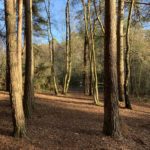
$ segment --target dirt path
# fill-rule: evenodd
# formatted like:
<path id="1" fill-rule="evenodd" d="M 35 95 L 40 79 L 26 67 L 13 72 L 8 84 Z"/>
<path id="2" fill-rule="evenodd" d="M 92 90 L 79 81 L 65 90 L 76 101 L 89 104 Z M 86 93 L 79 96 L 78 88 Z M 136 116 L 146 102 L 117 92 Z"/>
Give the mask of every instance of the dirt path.
<path id="1" fill-rule="evenodd" d="M 34 149 L 41 149 L 58 150 L 56 149 L 65 150 L 86 150 L 115 149 L 113 150 L 120 149 L 131 149 L 135 150 L 150 149 L 150 104 L 142 104 L 134 103 L 132 111 L 124 109 L 120 109 L 121 118 L 123 127 L 123 140 L 114 140 L 110 137 L 107 137 L 102 134 L 103 118 L 103 107 L 94 106 L 91 97 L 86 97 L 80 94 L 76 93 L 67 97 L 61 96 L 57 97 L 48 95 L 36 94 L 36 99 L 35 108 L 32 119 L 29 120 L 27 126 L 28 135 L 30 139 L 27 140 L 23 139 L 22 140 L 11 138 L 12 129 L 12 125 L 10 104 L 8 100 L 8 95 L 5 93 L 1 93 L 0 96 L 0 149 L 23 149 L 27 150 Z"/>

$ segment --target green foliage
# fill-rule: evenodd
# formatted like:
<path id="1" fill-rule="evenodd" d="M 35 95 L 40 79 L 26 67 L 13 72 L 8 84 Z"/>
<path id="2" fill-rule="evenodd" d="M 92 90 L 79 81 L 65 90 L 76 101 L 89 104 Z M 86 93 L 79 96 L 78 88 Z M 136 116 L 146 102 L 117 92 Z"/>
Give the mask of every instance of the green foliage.
<path id="1" fill-rule="evenodd" d="M 138 96 L 142 94 L 143 95 L 149 95 L 150 93 L 150 66 L 149 68 L 150 62 L 150 35 L 150 30 L 143 30 L 142 28 L 136 27 L 132 28 L 130 37 L 131 47 L 130 59 L 131 69 L 131 79 L 130 81 L 131 93 Z"/>
<path id="2" fill-rule="evenodd" d="M 48 45 L 34 45 L 35 61 L 35 86 L 37 90 L 49 90 L 50 88 L 50 74 L 51 76 L 50 67 L 50 55 Z M 71 86 L 75 86 L 74 82 L 77 85 L 79 85 L 82 80 L 83 64 L 83 40 L 78 34 L 74 33 L 72 33 L 72 72 L 73 76 L 71 80 Z M 65 42 L 62 42 L 60 45 L 55 39 L 55 64 L 54 62 L 56 76 L 57 82 L 59 84 L 60 90 L 62 86 L 64 81 L 65 67 Z"/>
<path id="3" fill-rule="evenodd" d="M 43 9 L 42 5 L 44 1 L 45 0 L 33 0 L 33 8 L 32 6 L 33 12 L 33 23 L 34 35 L 37 36 L 42 35 L 40 36 L 45 36 L 45 33 L 46 35 L 44 28 L 43 30 L 43 26 L 47 24 L 47 23 L 45 19 L 42 14 Z"/>

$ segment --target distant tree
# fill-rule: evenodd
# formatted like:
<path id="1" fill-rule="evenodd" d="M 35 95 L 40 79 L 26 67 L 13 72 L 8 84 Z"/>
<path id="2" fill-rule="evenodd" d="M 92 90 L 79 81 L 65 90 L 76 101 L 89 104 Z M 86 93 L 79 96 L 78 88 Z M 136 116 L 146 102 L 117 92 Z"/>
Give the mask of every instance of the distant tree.
<path id="1" fill-rule="evenodd" d="M 89 95 L 89 78 L 88 63 L 88 56 L 89 58 L 88 51 L 88 40 L 86 30 L 85 28 L 84 39 L 84 67 L 83 76 L 84 90 L 85 95 Z"/>
<path id="2" fill-rule="evenodd" d="M 97 69 L 96 59 L 95 44 L 95 38 L 94 40 L 95 36 L 96 24 L 95 18 L 92 19 L 91 12 L 91 0 L 88 0 L 88 10 L 89 20 L 90 36 L 89 41 L 90 55 L 90 59 L 92 76 L 92 85 L 93 91 L 94 101 L 96 105 L 99 105 L 100 104 L 99 97 L 98 84 Z"/>
<path id="3" fill-rule="evenodd" d="M 91 52 L 91 62 L 92 78 L 92 82 L 93 92 L 94 100 L 96 105 L 100 105 L 99 96 L 98 83 L 97 70 L 96 57 L 95 46 L 95 42 L 94 38 L 95 34 L 95 21 L 92 26 L 91 22 L 90 25 L 90 32 L 91 40 L 90 38 L 91 42 L 90 44 Z"/>
<path id="4" fill-rule="evenodd" d="M 22 137 L 26 135 L 25 124 L 25 120 L 23 108 L 22 93 L 21 86 L 17 86 L 22 84 L 21 83 L 20 77 L 18 73 L 19 67 L 17 51 L 16 31 L 16 1 L 14 0 L 7 0 L 5 1 L 6 27 L 6 31 L 7 45 L 8 43 L 7 47 L 9 50 L 9 59 L 10 77 L 10 81 L 11 85 L 10 90 L 10 98 L 12 106 L 13 121 L 14 131 L 14 136 L 18 137 Z"/>
<path id="5" fill-rule="evenodd" d="M 88 70 L 89 64 L 89 34 L 88 23 L 87 12 L 87 8 L 84 0 L 81 0 L 83 8 L 84 16 L 84 27 L 85 25 L 84 30 L 84 75 L 83 73 L 84 77 L 84 93 L 87 95 L 91 94 L 90 93 L 90 85 L 91 87 L 90 82 L 89 68 Z"/>
<path id="6" fill-rule="evenodd" d="M 91 5 L 91 0 L 88 0 L 87 5 L 87 7 L 84 0 L 81 1 L 82 3 L 84 14 L 85 30 L 85 35 L 87 39 L 85 40 L 88 40 L 84 42 L 87 42 L 89 57 L 90 74 L 90 79 L 86 81 L 89 81 L 90 80 L 89 90 L 88 93 L 89 91 L 89 95 L 91 90 L 94 97 L 94 101 L 96 105 L 99 105 L 100 101 L 99 103 L 99 98 L 98 83 L 97 72 L 96 61 L 95 44 L 95 39 L 94 41 L 95 34 L 95 30 L 96 26 L 95 22 L 95 18 L 93 19 L 92 20 Z M 88 73 L 87 71 L 86 73 Z"/>
<path id="7" fill-rule="evenodd" d="M 50 61 L 51 65 L 50 70 L 51 75 L 50 76 L 50 85 L 54 91 L 56 95 L 58 94 L 58 90 L 56 80 L 55 73 L 54 62 L 55 56 L 54 58 L 55 46 L 55 40 L 52 32 L 52 28 L 51 23 L 52 25 L 51 18 L 51 12 L 50 8 L 51 4 L 51 1 L 49 0 L 46 2 L 46 0 L 45 1 L 45 8 L 47 16 L 47 27 L 48 41 L 49 45 L 50 57 Z"/>
<path id="8" fill-rule="evenodd" d="M 132 0 L 131 3 L 129 12 L 127 24 L 126 37 L 126 46 L 125 61 L 125 70 L 126 68 L 125 75 L 125 81 L 124 85 L 125 93 L 125 107 L 129 109 L 132 109 L 131 103 L 129 97 L 129 87 L 130 71 L 130 60 L 129 56 L 130 58 L 129 52 L 130 54 L 130 41 L 129 37 L 130 33 L 131 19 L 131 17 L 133 9 L 134 3 L 136 1 Z"/>
<path id="9" fill-rule="evenodd" d="M 148 95 L 149 95 L 150 91 L 150 69 L 148 66 L 150 63 L 150 58 L 149 60 L 150 55 L 150 51 L 148 51 L 149 47 L 150 39 L 150 30 L 146 30 L 140 25 L 133 25 L 133 23 L 130 29 L 130 82 L 129 86 L 130 90 L 130 93 L 138 98 Z"/>
<path id="10" fill-rule="evenodd" d="M 72 68 L 72 52 L 71 37 L 71 32 L 70 17 L 70 0 L 67 0 L 66 7 L 66 13 L 65 11 L 66 15 L 66 71 L 64 83 L 63 92 L 65 94 L 67 94 L 68 91 L 71 78 Z"/>
<path id="11" fill-rule="evenodd" d="M 117 62 L 116 58 L 117 54 L 117 49 L 116 51 L 117 46 L 116 44 L 117 40 L 116 33 L 116 0 L 109 0 L 105 1 L 105 41 L 104 60 L 104 121 L 103 132 L 107 135 L 113 136 L 120 137 L 121 134 L 120 127 L 119 111 L 118 104 L 117 82 L 117 65 L 116 67 Z"/>
<path id="12" fill-rule="evenodd" d="M 123 33 L 124 27 L 124 0 L 119 0 L 118 3 L 118 12 L 117 27 L 117 67 L 118 83 L 118 95 L 119 101 L 123 101 L 125 100 L 124 91 L 124 81 L 125 77 L 124 68 L 124 31 Z"/>
<path id="13" fill-rule="evenodd" d="M 6 75 L 5 79 L 6 77 L 5 84 L 6 91 L 10 91 L 10 72 L 9 63 L 10 63 L 9 60 L 10 62 L 9 57 L 9 51 L 8 38 L 6 38 Z M 6 33 L 8 29 L 7 30 L 8 27 L 6 17 L 7 16 L 6 11 L 6 7 L 5 10 L 5 19 Z M 6 5 L 5 3 L 4 5 Z"/>
<path id="14" fill-rule="evenodd" d="M 26 45 L 26 52 L 25 69 L 25 77 L 24 94 L 24 106 L 25 114 L 26 118 L 32 117 L 31 116 L 33 104 L 34 94 L 34 82 L 33 84 L 34 76 L 34 57 L 32 43 L 32 0 L 26 0 L 25 3 L 25 29 Z"/>
<path id="15" fill-rule="evenodd" d="M 100 16 L 100 15 L 97 10 L 96 0 L 93 0 L 93 4 L 95 12 L 97 19 L 98 22 L 101 28 L 102 33 L 105 34 L 105 30 L 101 19 Z M 100 12 L 100 2 L 102 1 L 99 0 L 99 6 L 98 7 Z"/>

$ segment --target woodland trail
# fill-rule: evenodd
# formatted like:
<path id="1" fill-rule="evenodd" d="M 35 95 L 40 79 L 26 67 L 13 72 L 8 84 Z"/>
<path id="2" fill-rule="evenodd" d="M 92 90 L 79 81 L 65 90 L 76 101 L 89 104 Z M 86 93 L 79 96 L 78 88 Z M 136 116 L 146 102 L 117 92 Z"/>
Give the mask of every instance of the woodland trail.
<path id="1" fill-rule="evenodd" d="M 35 149 L 44 149 L 55 150 L 59 149 L 70 150 L 87 150 L 114 149 L 114 150 L 119 149 L 137 149 L 135 150 L 149 149 L 150 141 L 150 103 L 133 102 L 133 110 L 128 110 L 120 107 L 120 113 L 122 122 L 123 138 L 122 140 L 116 140 L 109 137 L 104 136 L 102 132 L 103 122 L 103 106 L 94 106 L 91 97 L 86 96 L 86 97 L 79 93 L 73 93 L 66 97 L 62 96 L 52 96 L 44 94 L 36 94 L 35 105 L 35 109 L 32 117 L 28 122 L 27 127 L 28 135 L 29 139 L 15 139 L 11 137 L 12 129 L 13 125 L 12 125 L 10 104 L 8 94 L 2 91 L 0 94 L 0 149 L 26 149 L 30 150 Z M 120 104 L 121 106 L 124 104 Z"/>

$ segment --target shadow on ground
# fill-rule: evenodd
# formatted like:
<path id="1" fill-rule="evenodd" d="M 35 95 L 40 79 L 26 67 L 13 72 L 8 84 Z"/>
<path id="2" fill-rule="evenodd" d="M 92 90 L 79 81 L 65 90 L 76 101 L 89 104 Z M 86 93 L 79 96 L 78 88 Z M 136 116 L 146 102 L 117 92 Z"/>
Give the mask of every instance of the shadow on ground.
<path id="1" fill-rule="evenodd" d="M 102 132 L 103 120 L 103 107 L 95 106 L 91 104 L 93 102 L 88 103 L 83 99 L 79 99 L 77 100 L 73 98 L 66 99 L 63 97 L 57 97 L 46 95 L 37 95 L 35 102 L 35 109 L 32 118 L 28 121 L 27 126 L 27 130 L 30 140 L 21 139 L 21 142 L 11 137 L 12 129 L 12 125 L 10 104 L 8 100 L 0 100 L 0 144 L 3 149 L 7 144 L 8 149 L 16 149 L 20 148 L 25 149 L 28 147 L 30 149 L 76 149 L 121 149 L 144 149 L 149 148 L 150 134 L 149 123 L 150 119 L 146 113 L 137 114 L 137 111 L 132 111 L 121 109 L 121 114 L 123 123 L 123 130 L 124 138 L 122 141 L 113 139 L 109 137 L 104 136 Z"/>

